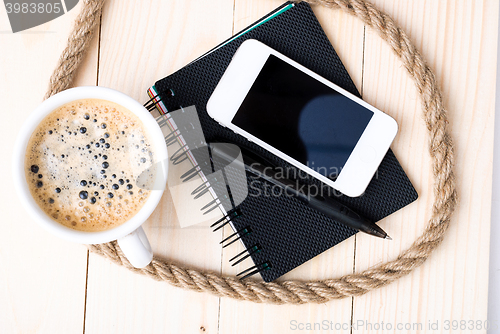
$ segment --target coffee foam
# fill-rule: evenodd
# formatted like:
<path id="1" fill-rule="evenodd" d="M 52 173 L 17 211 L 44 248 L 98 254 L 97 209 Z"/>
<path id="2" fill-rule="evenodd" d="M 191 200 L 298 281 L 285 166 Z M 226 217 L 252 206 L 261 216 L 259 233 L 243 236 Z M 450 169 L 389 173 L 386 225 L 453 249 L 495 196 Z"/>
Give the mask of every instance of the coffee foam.
<path id="1" fill-rule="evenodd" d="M 86 99 L 71 102 L 53 111 L 40 123 L 30 139 L 25 159 L 26 177 L 32 195 L 42 209 L 57 222 L 72 229 L 91 232 L 107 230 L 120 225 L 135 215 L 142 207 L 150 194 L 151 184 L 136 184 L 137 177 L 149 168 L 150 178 L 141 178 L 153 183 L 155 175 L 153 167 L 154 156 L 150 141 L 141 121 L 131 112 L 118 104 L 107 101 L 94 99 Z"/>

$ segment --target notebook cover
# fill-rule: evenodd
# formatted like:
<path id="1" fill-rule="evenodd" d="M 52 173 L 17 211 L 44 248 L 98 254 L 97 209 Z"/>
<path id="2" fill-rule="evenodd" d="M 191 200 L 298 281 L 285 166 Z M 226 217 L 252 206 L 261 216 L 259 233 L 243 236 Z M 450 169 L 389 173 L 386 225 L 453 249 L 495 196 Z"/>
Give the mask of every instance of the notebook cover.
<path id="1" fill-rule="evenodd" d="M 321 187 L 328 187 L 318 180 L 302 172 L 278 157 L 215 122 L 206 112 L 206 103 L 240 44 L 248 39 L 256 39 L 287 56 L 357 96 L 361 97 L 349 75 L 333 48 L 309 5 L 305 3 L 292 4 L 286 3 L 267 15 L 263 21 L 237 38 L 231 38 L 180 70 L 167 77 L 156 82 L 155 86 L 166 108 L 171 111 L 192 105 L 196 107 L 205 138 L 208 142 L 215 141 L 233 143 L 241 147 L 245 147 L 259 153 L 274 164 L 286 168 L 300 175 L 301 181 Z M 265 282 L 272 281 L 353 235 L 356 231 L 340 224 L 289 196 L 257 196 L 263 191 L 264 182 L 249 184 L 255 178 L 247 174 L 249 195 L 239 207 L 243 215 L 233 220 L 234 228 L 238 230 L 250 227 L 252 232 L 241 238 L 247 250 L 258 243 L 263 250 L 251 256 L 255 264 L 270 263 L 271 268 L 260 273 Z M 362 196 L 352 198 L 336 193 L 335 198 L 359 213 L 374 221 L 382 219 L 416 200 L 418 195 L 392 151 L 389 150 L 382 162 L 375 176 Z M 246 267 L 251 267 L 250 261 L 245 259 Z M 176 94 L 172 97 L 169 93 L 171 88 Z"/>

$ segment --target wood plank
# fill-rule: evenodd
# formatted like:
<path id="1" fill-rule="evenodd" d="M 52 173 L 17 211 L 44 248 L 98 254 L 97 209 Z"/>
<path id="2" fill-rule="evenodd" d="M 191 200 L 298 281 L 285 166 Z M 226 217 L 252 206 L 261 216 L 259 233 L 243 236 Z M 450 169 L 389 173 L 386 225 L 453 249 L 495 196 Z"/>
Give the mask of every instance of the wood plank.
<path id="1" fill-rule="evenodd" d="M 354 299 L 353 321 L 392 324 L 427 324 L 437 320 L 442 327 L 445 320 L 486 320 L 490 198 L 498 3 L 494 0 L 421 2 L 416 0 L 406 2 L 371 0 L 392 16 L 409 34 L 436 73 L 443 92 L 457 149 L 457 172 L 461 201 L 445 241 L 424 266 L 394 284 Z M 86 332 L 193 332 L 197 331 L 216 332 L 283 332 L 293 329 L 293 324 L 330 321 L 351 323 L 351 300 L 334 301 L 324 305 L 281 306 L 263 305 L 224 299 L 220 303 L 220 324 L 218 320 L 219 298 L 175 288 L 129 272 L 95 255 L 90 255 Z M 316 13 L 359 89 L 363 85 L 364 99 L 397 118 L 401 131 L 392 147 L 421 196 L 416 203 L 380 222 L 395 240 L 389 243 L 361 235 L 357 237 L 355 268 L 359 271 L 393 258 L 423 231 L 433 198 L 426 132 L 420 114 L 420 101 L 411 81 L 385 43 L 370 30 L 366 32 L 366 50 L 363 69 L 362 44 L 363 26 L 358 20 L 337 11 L 315 8 Z M 41 229 L 27 216 L 17 198 L 8 193 L 0 193 L 3 232 L 0 236 L 0 332 L 79 332 L 83 330 L 87 252 L 84 247 L 57 239 Z M 123 91 L 141 101 L 146 101 L 145 89 L 157 79 L 171 73 L 231 34 L 233 3 L 228 0 L 207 4 L 181 1 L 155 2 L 150 5 L 137 2 L 108 2 L 104 19 L 99 84 Z M 5 111 L 0 126 L 3 156 L 11 157 L 15 137 L 27 115 L 41 102 L 50 75 L 64 46 L 74 18 L 79 12 L 81 3 L 67 15 L 24 33 L 11 34 L 4 8 L 0 5 L 0 43 L 2 62 L 0 69 L 0 108 Z M 221 270 L 219 236 L 202 227 L 180 230 L 169 192 L 145 226 L 156 253 L 202 269 Z M 311 279 L 338 276 L 352 271 L 354 242 L 353 237 L 290 273 L 283 278 Z M 234 31 L 241 29 L 280 4 L 280 1 L 239 0 L 235 2 Z M 97 68 L 97 39 L 77 78 L 77 85 L 95 85 Z M 241 268 L 229 268 L 227 259 L 239 250 L 232 248 L 222 254 L 222 272 L 232 274 Z M 0 174 L 10 175 L 10 164 L 2 164 Z M 8 176 L 3 180 L 8 189 L 13 188 Z M 368 327 L 361 327 L 354 332 L 371 332 Z"/>
<path id="2" fill-rule="evenodd" d="M 209 191 L 195 201 L 192 191 L 196 189 L 204 183 L 201 177 L 197 175 L 185 183 L 181 177 L 186 171 L 191 169 L 194 164 L 188 159 L 174 166 L 173 161 L 169 161 L 168 188 L 176 214 L 178 224 L 181 228 L 202 229 L 208 233 L 212 233 L 207 228 L 214 222 L 224 217 L 221 210 L 217 209 L 205 214 L 208 209 L 202 210 L 202 208 L 215 199 Z M 168 146 L 169 157 L 182 148 L 178 141 Z M 221 236 L 221 233 L 217 233 L 217 236 Z M 166 133 L 169 133 L 169 128 Z"/>
<path id="3" fill-rule="evenodd" d="M 493 136 L 498 14 L 498 1 L 406 1 L 392 2 L 375 0 L 373 2 L 394 18 L 407 33 L 435 71 L 449 116 L 451 130 L 456 147 L 456 172 L 458 189 L 461 200 L 443 243 L 422 267 L 391 285 L 354 300 L 354 322 L 386 323 L 425 327 L 419 332 L 425 332 L 429 322 L 439 321 L 441 327 L 446 320 L 487 320 L 487 297 Z M 401 250 L 407 248 L 424 229 L 429 218 L 434 197 L 432 191 L 432 171 L 427 150 L 428 136 L 421 114 L 421 102 L 414 84 L 387 45 L 371 30 L 367 28 L 364 69 L 364 99 L 397 119 L 401 129 L 392 147 L 421 197 L 417 202 L 385 219 L 379 224 L 395 239 L 387 244 L 363 235 L 358 236 L 356 251 L 356 271 L 360 271 L 396 257 Z M 356 333 L 371 333 L 370 327 L 356 328 Z M 476 327 L 475 333 L 486 332 Z"/>
<path id="4" fill-rule="evenodd" d="M 0 333 L 77 333 L 83 331 L 87 254 L 85 246 L 61 240 L 42 229 L 25 212 L 17 196 L 9 191 L 2 191 L 0 195 L 0 207 L 2 232 L 0 236 Z M 5 189 L 13 189 L 10 163 L 15 139 L 22 125 L 33 109 L 41 103 L 47 89 L 49 78 L 66 43 L 74 20 L 81 8 L 81 2 L 70 12 L 54 20 L 23 32 L 12 34 L 4 6 L 0 6 L 0 79 L 0 110 L 2 110 L 2 121 L 0 125 L 1 146 L 0 155 L 9 162 L 0 164 L 0 174 L 4 176 L 2 183 Z M 98 40 L 95 39 L 84 62 L 84 67 L 77 77 L 76 85 L 94 85 L 97 77 L 97 52 Z"/>
<path id="5" fill-rule="evenodd" d="M 348 298 L 325 304 L 309 304 L 297 306 L 279 306 L 236 301 L 224 297 L 221 301 L 220 314 L 220 333 L 282 333 L 305 328 L 307 323 L 318 323 L 322 326 L 332 321 L 349 326 L 351 321 L 352 299 Z M 321 7 L 314 7 L 314 11 L 333 45 L 359 89 L 362 81 L 362 64 L 364 27 L 362 23 L 346 14 Z M 310 280 L 341 276 L 353 272 L 354 254 L 355 237 L 345 241 L 311 260 L 282 277 L 281 280 L 292 279 Z M 235 32 L 239 31 L 281 4 L 283 1 L 253 0 L 236 0 L 235 5 Z M 222 272 L 229 274 L 234 274 L 252 265 L 251 260 L 247 260 L 235 267 L 231 267 L 228 262 L 230 258 L 244 249 L 239 243 L 223 251 Z M 231 233 L 228 228 L 225 233 Z"/>
<path id="6" fill-rule="evenodd" d="M 147 100 L 146 90 L 156 81 L 180 68 L 218 43 L 231 35 L 233 0 L 217 0 L 208 2 L 190 1 L 111 1 L 107 2 L 103 15 L 99 75 L 99 85 L 117 89 L 142 102 Z M 203 331 L 217 332 L 219 298 L 206 294 L 185 291 L 140 275 L 135 275 L 91 253 L 90 258 L 86 326 L 86 332 L 118 332 L 122 333 L 153 332 L 175 332 L 190 333 Z M 156 210 L 146 223 L 144 227 L 156 255 L 175 260 L 184 265 L 220 272 L 221 252 L 218 243 L 220 236 L 213 233 L 206 227 L 180 228 L 170 194 L 167 190 Z"/>

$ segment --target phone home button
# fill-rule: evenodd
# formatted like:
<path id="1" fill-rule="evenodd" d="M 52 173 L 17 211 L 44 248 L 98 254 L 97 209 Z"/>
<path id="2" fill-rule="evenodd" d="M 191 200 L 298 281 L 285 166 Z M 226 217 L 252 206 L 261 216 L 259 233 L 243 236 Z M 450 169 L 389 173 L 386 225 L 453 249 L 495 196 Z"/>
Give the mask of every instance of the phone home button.
<path id="1" fill-rule="evenodd" d="M 372 146 L 366 145 L 362 145 L 364 146 L 360 146 L 358 152 L 358 156 L 362 162 L 368 163 L 373 161 L 376 157 L 377 156 L 376 151 Z"/>

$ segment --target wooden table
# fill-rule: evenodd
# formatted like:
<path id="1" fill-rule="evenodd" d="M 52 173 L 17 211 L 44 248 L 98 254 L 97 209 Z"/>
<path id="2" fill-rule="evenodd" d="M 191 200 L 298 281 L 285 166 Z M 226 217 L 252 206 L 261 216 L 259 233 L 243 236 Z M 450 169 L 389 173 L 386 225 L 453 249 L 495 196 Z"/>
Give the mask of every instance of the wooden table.
<path id="1" fill-rule="evenodd" d="M 349 333 L 351 324 L 355 333 L 389 332 L 428 332 L 429 323 L 438 323 L 441 332 L 448 321 L 474 321 L 475 333 L 486 332 L 477 325 L 487 319 L 487 300 L 494 107 L 497 46 L 498 1 L 416 0 L 401 1 L 372 0 L 404 29 L 435 71 L 443 93 L 456 146 L 456 169 L 460 203 L 444 242 L 424 265 L 391 285 L 361 296 L 317 305 L 279 306 L 256 304 L 187 291 L 135 274 L 87 251 L 86 247 L 61 240 L 47 233 L 30 219 L 12 190 L 10 163 L 15 136 L 31 111 L 41 102 L 51 75 L 81 4 L 64 16 L 25 32 L 12 34 L 4 7 L 0 5 L 0 135 L 2 140 L 0 172 L 4 191 L 0 192 L 0 333 L 283 333 L 310 327 L 320 333 L 317 322 L 323 331 Z M 315 7 L 315 12 L 364 99 L 397 119 L 401 130 L 392 148 L 420 195 L 418 201 L 379 223 L 394 238 L 391 242 L 361 235 L 349 239 L 283 277 L 287 279 L 321 279 L 363 270 L 394 258 L 423 231 L 433 202 L 431 165 L 427 147 L 427 131 L 422 121 L 420 100 L 413 83 L 386 43 L 357 19 L 338 11 Z M 76 85 L 99 85 L 117 89 L 142 102 L 147 100 L 146 89 L 158 79 L 171 73 L 282 3 L 278 0 L 146 1 L 108 0 L 103 13 L 99 33 L 78 75 Z M 205 226 L 180 229 L 168 190 L 159 207 L 144 226 L 156 253 L 183 264 L 232 275 L 240 269 L 229 267 L 227 259 L 237 253 L 237 248 L 222 251 L 218 243 L 222 235 L 209 232 Z M 490 319 L 492 326 L 500 327 L 499 319 Z M 345 330 L 335 331 L 340 324 Z"/>

